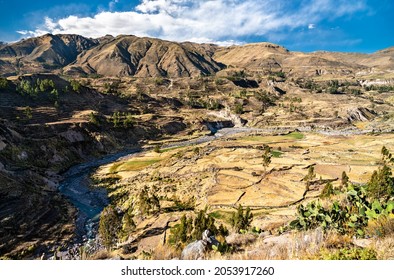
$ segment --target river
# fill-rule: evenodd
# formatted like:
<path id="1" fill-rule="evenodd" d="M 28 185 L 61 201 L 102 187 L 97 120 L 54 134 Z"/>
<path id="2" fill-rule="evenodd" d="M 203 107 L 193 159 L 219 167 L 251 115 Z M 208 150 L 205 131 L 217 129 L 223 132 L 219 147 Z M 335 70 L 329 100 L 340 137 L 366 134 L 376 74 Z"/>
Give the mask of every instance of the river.
<path id="1" fill-rule="evenodd" d="M 90 177 L 94 170 L 100 166 L 110 163 L 137 153 L 151 148 L 141 149 L 133 149 L 115 154 L 105 156 L 102 158 L 74 166 L 63 174 L 64 179 L 59 183 L 59 191 L 68 198 L 78 211 L 76 222 L 76 241 L 72 247 L 75 249 L 82 245 L 87 245 L 91 247 L 97 246 L 96 237 L 98 226 L 99 216 L 102 211 L 109 203 L 106 190 L 98 188 L 91 188 L 91 184 Z M 265 129 L 257 129 L 244 127 L 240 128 L 234 127 L 232 128 L 223 128 L 216 131 L 211 135 L 207 135 L 196 139 L 187 140 L 173 143 L 163 146 L 163 148 L 169 148 L 196 145 L 213 141 L 217 139 L 240 133 L 246 133 L 255 132 L 259 133 L 263 132 L 267 133 L 272 132 Z M 68 253 L 62 255 L 63 258 L 76 258 Z M 96 245 L 92 244 L 96 241 Z"/>

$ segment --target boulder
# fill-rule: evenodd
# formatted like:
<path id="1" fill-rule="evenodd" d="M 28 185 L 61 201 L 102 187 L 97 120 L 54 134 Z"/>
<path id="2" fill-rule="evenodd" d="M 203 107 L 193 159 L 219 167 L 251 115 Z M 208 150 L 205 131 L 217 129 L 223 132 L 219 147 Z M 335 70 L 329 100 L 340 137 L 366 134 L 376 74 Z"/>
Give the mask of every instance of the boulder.
<path id="1" fill-rule="evenodd" d="M 204 259 L 205 253 L 211 249 L 213 245 L 217 246 L 220 244 L 219 243 L 209 230 L 205 230 L 202 235 L 202 240 L 198 240 L 194 242 L 191 243 L 185 247 L 181 254 L 181 260 L 200 260 Z"/>

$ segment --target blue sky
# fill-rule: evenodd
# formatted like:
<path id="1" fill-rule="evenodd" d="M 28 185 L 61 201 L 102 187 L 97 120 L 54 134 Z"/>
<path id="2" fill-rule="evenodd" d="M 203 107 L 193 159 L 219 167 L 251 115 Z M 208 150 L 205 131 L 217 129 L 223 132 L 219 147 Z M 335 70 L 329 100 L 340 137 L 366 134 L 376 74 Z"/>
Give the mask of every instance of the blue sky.
<path id="1" fill-rule="evenodd" d="M 29 1 L 10 1 L 0 0 L 0 41 L 11 42 L 23 38 L 51 33 L 67 33 L 78 34 L 89 37 L 97 37 L 105 35 L 133 34 L 139 36 L 157 37 L 168 40 L 216 43 L 222 45 L 238 44 L 267 41 L 282 45 L 293 51 L 310 51 L 321 50 L 371 53 L 394 45 L 394 1 L 390 0 L 260 0 L 148 0 L 88 0 L 71 1 L 57 0 Z"/>

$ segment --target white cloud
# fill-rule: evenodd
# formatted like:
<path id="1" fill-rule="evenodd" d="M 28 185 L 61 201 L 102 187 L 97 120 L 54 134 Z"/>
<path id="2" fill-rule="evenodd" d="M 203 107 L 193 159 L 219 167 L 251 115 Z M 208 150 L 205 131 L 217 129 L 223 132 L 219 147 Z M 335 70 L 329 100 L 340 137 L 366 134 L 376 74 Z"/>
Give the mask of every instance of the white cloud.
<path id="1" fill-rule="evenodd" d="M 114 0 L 110 2 L 109 5 L 109 10 L 111 11 L 115 9 L 117 3 L 119 3 L 119 0 Z"/>
<path id="2" fill-rule="evenodd" d="M 19 31 L 19 33 L 28 36 L 36 36 L 48 33 L 70 33 L 79 34 L 89 37 L 98 37 L 108 34 L 114 35 L 125 34 L 133 34 L 139 36 L 146 36 L 178 41 L 189 41 L 228 44 L 237 43 L 245 37 L 258 36 L 265 36 L 288 29 L 293 29 L 304 27 L 311 29 L 315 28 L 315 24 L 323 20 L 331 20 L 366 9 L 365 0 L 295 0 L 290 3 L 286 0 L 179 0 L 142 0 L 134 11 L 118 12 L 111 11 L 119 0 L 114 0 L 109 3 L 110 11 L 101 12 L 91 17 L 80 17 L 72 15 L 58 20 L 46 17 L 42 26 L 38 27 L 34 30 Z"/>

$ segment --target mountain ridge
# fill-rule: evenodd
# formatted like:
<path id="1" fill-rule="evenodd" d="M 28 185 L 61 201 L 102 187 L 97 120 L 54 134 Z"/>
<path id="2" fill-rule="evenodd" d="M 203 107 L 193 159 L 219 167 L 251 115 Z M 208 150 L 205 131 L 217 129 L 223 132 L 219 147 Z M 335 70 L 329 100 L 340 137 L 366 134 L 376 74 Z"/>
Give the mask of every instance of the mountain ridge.
<path id="1" fill-rule="evenodd" d="M 226 68 L 245 68 L 254 70 L 265 69 L 283 69 L 287 71 L 299 72 L 303 75 L 314 75 L 314 73 L 328 73 L 339 70 L 354 73 L 372 68 L 383 70 L 394 69 L 394 46 L 371 54 L 318 51 L 309 53 L 291 51 L 282 46 L 267 42 L 254 43 L 237 46 L 223 47 L 212 44 L 201 44 L 190 42 L 174 42 L 155 38 L 139 37 L 132 35 L 120 35 L 115 37 L 108 35 L 95 39 L 88 38 L 78 35 L 58 34 L 60 35 L 47 34 L 42 36 L 22 40 L 18 42 L 0 45 L 0 75 L 9 76 L 28 73 L 40 73 L 44 72 L 61 73 L 68 75 L 85 76 L 90 75 L 144 77 L 188 77 L 204 75 L 212 75 Z"/>

